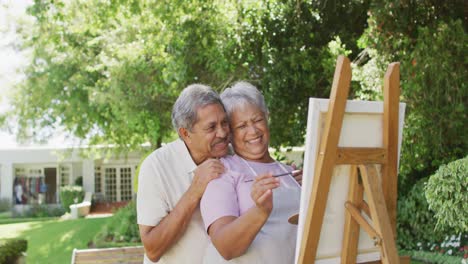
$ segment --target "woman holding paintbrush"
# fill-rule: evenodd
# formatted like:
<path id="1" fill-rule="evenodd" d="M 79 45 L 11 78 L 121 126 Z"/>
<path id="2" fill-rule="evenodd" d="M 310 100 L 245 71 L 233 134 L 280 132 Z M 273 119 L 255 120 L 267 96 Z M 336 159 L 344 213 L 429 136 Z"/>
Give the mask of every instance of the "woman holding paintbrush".
<path id="1" fill-rule="evenodd" d="M 225 173 L 217 179 L 211 181 L 207 187 L 201 202 L 201 210 L 206 230 L 212 241 L 205 253 L 204 263 L 210 264 L 227 262 L 232 263 L 294 263 L 297 226 L 288 223 L 288 218 L 299 211 L 300 201 L 300 186 L 293 177 L 296 172 L 291 167 L 274 160 L 270 155 L 268 150 L 269 144 L 268 111 L 262 94 L 252 84 L 245 82 L 238 82 L 231 88 L 227 89 L 220 95 L 229 118 L 232 135 L 231 142 L 234 148 L 235 155 L 226 157 L 221 159 L 225 167 Z"/>

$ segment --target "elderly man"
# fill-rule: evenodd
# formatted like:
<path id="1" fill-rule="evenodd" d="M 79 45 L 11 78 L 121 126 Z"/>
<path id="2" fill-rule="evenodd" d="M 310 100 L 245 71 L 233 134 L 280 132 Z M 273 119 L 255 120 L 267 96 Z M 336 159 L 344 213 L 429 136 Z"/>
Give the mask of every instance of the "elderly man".
<path id="1" fill-rule="evenodd" d="M 208 241 L 200 214 L 199 203 L 207 185 L 211 180 L 219 177 L 224 171 L 224 166 L 216 159 L 227 154 L 228 148 L 229 125 L 225 111 L 218 94 L 209 87 L 195 83 L 185 88 L 175 103 L 172 114 L 172 122 L 179 135 L 178 139 L 156 150 L 145 159 L 140 168 L 137 201 L 137 216 L 141 239 L 146 251 L 144 263 L 172 263 L 176 264 L 193 263 L 201 263 Z"/>

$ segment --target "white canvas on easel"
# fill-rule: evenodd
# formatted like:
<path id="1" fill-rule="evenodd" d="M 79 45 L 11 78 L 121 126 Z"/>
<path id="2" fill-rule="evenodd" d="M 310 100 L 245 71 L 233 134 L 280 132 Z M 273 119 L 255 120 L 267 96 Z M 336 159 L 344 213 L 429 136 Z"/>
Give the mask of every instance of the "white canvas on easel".
<path id="1" fill-rule="evenodd" d="M 317 251 L 316 262 L 322 264 L 340 263 L 340 256 L 343 236 L 345 216 L 345 209 L 344 204 L 347 199 L 350 174 L 350 165 L 337 165 L 334 169 L 318 247 Z M 348 100 L 346 105 L 340 139 L 338 145 L 340 147 L 363 147 L 376 148 L 383 146 L 383 102 L 355 101 Z M 296 264 L 298 259 L 306 215 L 308 209 L 318 151 L 326 114 L 328 110 L 329 99 L 310 98 L 307 125 L 302 192 L 298 225 L 298 233 L 296 245 Z M 362 229 L 360 230 L 357 262 L 366 262 L 380 259 L 379 249 Z M 398 154 L 401 146 L 405 104 L 399 103 Z"/>

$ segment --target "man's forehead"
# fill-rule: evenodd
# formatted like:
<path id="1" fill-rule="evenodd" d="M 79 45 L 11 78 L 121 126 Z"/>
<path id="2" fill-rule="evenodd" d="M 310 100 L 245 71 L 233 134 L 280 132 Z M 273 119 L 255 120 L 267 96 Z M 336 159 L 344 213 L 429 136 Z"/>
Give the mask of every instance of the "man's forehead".
<path id="1" fill-rule="evenodd" d="M 217 122 L 221 116 L 222 120 L 227 118 L 227 116 L 224 109 L 222 105 L 218 104 L 210 104 L 198 108 L 197 111 L 197 119 L 196 123 L 206 123 Z"/>

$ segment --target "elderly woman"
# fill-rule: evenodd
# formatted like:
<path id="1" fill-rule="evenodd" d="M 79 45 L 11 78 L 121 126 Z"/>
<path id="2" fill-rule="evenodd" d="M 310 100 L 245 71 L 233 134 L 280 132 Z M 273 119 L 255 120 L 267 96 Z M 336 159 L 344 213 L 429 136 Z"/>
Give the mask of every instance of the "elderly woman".
<path id="1" fill-rule="evenodd" d="M 208 184 L 200 205 L 205 228 L 211 239 L 211 243 L 206 250 L 203 262 L 208 264 L 228 262 L 233 263 L 276 263 L 281 264 L 294 262 L 295 247 L 297 227 L 288 223 L 288 218 L 299 211 L 300 199 L 300 186 L 291 175 L 292 168 L 273 159 L 268 152 L 269 142 L 268 111 L 262 94 L 252 84 L 245 82 L 238 82 L 232 88 L 228 88 L 221 94 L 221 98 L 227 112 L 232 133 L 232 143 L 235 155 L 220 159 L 225 167 L 225 173 Z M 273 175 L 285 175 L 280 178 Z"/>

